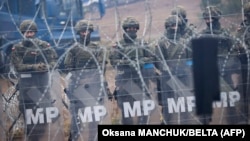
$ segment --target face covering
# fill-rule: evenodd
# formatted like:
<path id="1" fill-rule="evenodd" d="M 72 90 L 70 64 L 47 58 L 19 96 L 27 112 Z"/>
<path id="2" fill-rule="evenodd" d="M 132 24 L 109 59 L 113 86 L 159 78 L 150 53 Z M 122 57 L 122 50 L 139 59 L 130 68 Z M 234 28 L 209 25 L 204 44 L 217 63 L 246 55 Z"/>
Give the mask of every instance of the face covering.
<path id="1" fill-rule="evenodd" d="M 208 28 L 211 28 L 211 26 L 213 30 L 219 30 L 220 28 L 220 24 L 218 20 L 216 20 L 212 19 L 212 22 L 206 22 Z"/>
<path id="2" fill-rule="evenodd" d="M 177 31 L 176 29 L 168 28 L 166 30 L 165 35 L 168 39 L 172 39 L 175 40 L 173 39 L 178 40 L 180 37 L 181 33 L 180 32 L 180 28 L 178 27 Z"/>
<path id="3" fill-rule="evenodd" d="M 135 39 L 137 38 L 137 31 L 127 31 L 127 32 L 123 34 L 124 40 L 130 42 L 131 42 Z"/>

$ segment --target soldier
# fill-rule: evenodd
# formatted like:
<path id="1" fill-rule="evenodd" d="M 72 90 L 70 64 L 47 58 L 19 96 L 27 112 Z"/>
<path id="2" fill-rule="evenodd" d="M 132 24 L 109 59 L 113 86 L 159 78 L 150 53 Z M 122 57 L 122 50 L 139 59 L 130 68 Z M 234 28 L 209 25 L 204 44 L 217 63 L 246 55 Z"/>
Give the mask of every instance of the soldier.
<path id="1" fill-rule="evenodd" d="M 178 15 L 178 16 L 180 19 L 182 23 L 180 27 L 180 31 L 184 39 L 185 38 L 190 38 L 194 34 L 196 33 L 196 29 L 195 25 L 187 23 L 189 22 L 187 18 L 187 13 L 184 7 L 180 5 L 178 5 L 178 6 L 173 9 L 172 8 L 171 15 Z"/>
<path id="2" fill-rule="evenodd" d="M 168 107 L 171 106 L 171 102 L 168 102 L 169 99 L 178 100 L 179 97 L 188 96 L 192 96 L 190 83 L 192 83 L 190 75 L 190 66 L 186 63 L 190 57 L 191 52 L 189 47 L 181 33 L 182 33 L 181 27 L 183 24 L 181 20 L 178 15 L 170 15 L 165 21 L 165 29 L 164 36 L 160 38 L 156 46 L 155 51 L 157 57 L 155 63 L 159 77 L 158 78 L 158 83 L 157 87 L 158 91 L 158 96 L 159 104 L 162 108 L 162 116 L 163 114 L 162 124 L 179 124 L 183 123 L 190 124 L 193 118 L 191 120 L 192 113 L 184 115 L 179 111 L 175 111 L 171 112 L 170 109 L 174 107 Z"/>
<path id="3" fill-rule="evenodd" d="M 228 31 L 221 26 L 220 19 L 222 14 L 220 10 L 216 7 L 206 7 L 206 8 L 203 13 L 203 17 L 205 22 L 207 26 L 206 29 L 202 30 L 200 34 L 202 36 L 209 36 L 207 35 L 213 36 L 218 39 L 217 55 L 218 57 L 218 65 L 220 77 L 220 90 L 224 92 L 239 91 L 240 77 L 241 72 L 237 49 L 235 47 L 234 49 L 235 43 L 235 42 L 232 37 L 232 36 L 229 31 Z M 226 118 L 227 122 L 232 123 L 237 123 L 237 116 L 231 116 L 236 114 L 233 108 L 228 108 L 227 111 L 228 116 Z M 217 99 L 221 99 L 219 98 L 214 98 Z"/>
<path id="4" fill-rule="evenodd" d="M 11 54 L 11 62 L 19 76 L 18 80 L 19 90 L 19 111 L 23 114 L 25 121 L 26 129 L 25 133 L 28 140 L 36 140 L 41 138 L 41 135 L 45 134 L 46 125 L 51 121 L 45 120 L 47 121 L 39 120 L 37 124 L 36 121 L 30 121 L 36 112 L 37 111 L 45 110 L 46 108 L 53 107 L 54 99 L 51 98 L 50 92 L 50 88 L 51 78 L 49 73 L 52 72 L 55 66 L 57 55 L 53 48 L 51 48 L 49 43 L 41 40 L 35 37 L 38 30 L 35 22 L 31 20 L 24 20 L 20 25 L 20 30 L 23 35 L 23 40 L 13 46 Z M 51 116 L 44 113 L 44 115 Z M 57 119 L 59 115 L 55 117 Z"/>
<path id="5" fill-rule="evenodd" d="M 152 49 L 142 40 L 137 38 L 137 33 L 140 27 L 139 22 L 133 17 L 128 16 L 124 19 L 122 24 L 122 28 L 124 32 L 123 34 L 123 38 L 113 46 L 109 57 L 111 65 L 117 70 L 117 74 L 115 78 L 115 83 L 116 87 L 114 93 L 115 97 L 117 101 L 118 105 L 122 112 L 122 124 L 147 124 L 147 113 L 143 111 L 141 114 L 135 115 L 126 114 L 130 105 L 132 108 L 136 103 L 140 104 L 136 106 L 141 106 L 141 109 L 143 109 L 142 105 L 142 101 L 151 99 L 151 95 L 150 91 L 147 86 L 149 80 L 147 80 L 150 76 L 146 74 L 148 68 L 150 72 L 153 67 L 152 65 L 153 57 Z M 132 121 L 137 119 L 137 122 Z M 150 75 L 153 76 L 152 72 Z M 125 104 L 129 103 L 129 105 Z"/>
<path id="6" fill-rule="evenodd" d="M 207 7 L 203 13 L 203 17 L 206 23 L 207 27 L 206 29 L 202 30 L 200 34 L 207 34 L 218 35 L 226 38 L 225 39 L 225 40 L 220 42 L 218 49 L 219 60 L 219 64 L 221 72 L 220 72 L 223 77 L 233 90 L 237 90 L 238 89 L 239 81 L 239 75 L 240 65 L 239 60 L 237 56 L 238 55 L 236 51 L 233 47 L 234 41 L 232 40 L 232 36 L 227 30 L 222 27 L 221 28 L 220 19 L 222 14 L 220 10 L 218 8 L 214 7 Z M 225 66 L 224 62 L 227 61 L 227 65 Z M 228 61 L 226 58 L 229 57 Z M 223 66 L 224 66 L 226 67 L 224 69 Z"/>
<path id="7" fill-rule="evenodd" d="M 238 42 L 239 41 L 240 41 L 238 45 L 239 56 L 241 63 L 243 87 L 243 97 L 242 95 L 243 101 L 243 114 L 244 112 L 246 116 L 244 118 L 246 123 L 250 122 L 249 121 L 249 105 L 249 97 L 248 95 L 250 91 L 250 85 L 249 79 L 250 81 L 249 72 L 248 55 L 250 47 L 250 41 L 249 43 L 250 34 L 249 30 L 250 24 L 250 2 L 249 2 L 245 4 L 243 8 L 244 8 L 244 16 L 245 18 L 240 25 L 240 26 L 237 31 Z"/>
<path id="8" fill-rule="evenodd" d="M 92 42 L 89 37 L 94 30 L 94 25 L 89 21 L 85 20 L 81 20 L 76 23 L 75 28 L 76 34 L 80 36 L 79 41 L 72 45 L 67 52 L 64 62 L 64 64 L 68 72 L 67 79 L 70 78 L 69 87 L 67 92 L 70 102 L 71 121 L 71 125 L 69 141 L 77 140 L 83 137 L 80 133 L 82 128 L 81 124 L 88 124 L 88 140 L 91 141 L 97 140 L 97 126 L 103 119 L 106 114 L 106 110 L 103 108 L 104 101 L 104 97 L 107 93 L 108 88 L 107 83 L 104 78 L 105 70 L 105 66 L 107 62 L 105 48 L 101 47 L 98 42 Z M 97 107 L 102 107 L 98 112 L 102 111 L 102 113 L 98 115 L 95 110 L 91 111 Z M 80 117 L 84 116 L 81 113 L 87 114 L 89 118 L 85 120 Z M 89 111 L 83 109 L 87 109 L 90 108 Z M 102 117 L 95 118 L 100 115 Z"/>

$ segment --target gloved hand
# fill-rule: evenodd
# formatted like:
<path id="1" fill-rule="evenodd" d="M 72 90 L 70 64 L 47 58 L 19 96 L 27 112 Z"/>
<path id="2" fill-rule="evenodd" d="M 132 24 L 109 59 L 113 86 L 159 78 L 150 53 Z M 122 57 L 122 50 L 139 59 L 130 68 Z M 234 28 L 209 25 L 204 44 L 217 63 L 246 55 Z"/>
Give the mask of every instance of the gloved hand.
<path id="1" fill-rule="evenodd" d="M 42 63 L 38 63 L 40 64 L 34 64 L 33 67 L 35 71 L 46 71 L 47 69 L 47 68 L 46 64 Z"/>

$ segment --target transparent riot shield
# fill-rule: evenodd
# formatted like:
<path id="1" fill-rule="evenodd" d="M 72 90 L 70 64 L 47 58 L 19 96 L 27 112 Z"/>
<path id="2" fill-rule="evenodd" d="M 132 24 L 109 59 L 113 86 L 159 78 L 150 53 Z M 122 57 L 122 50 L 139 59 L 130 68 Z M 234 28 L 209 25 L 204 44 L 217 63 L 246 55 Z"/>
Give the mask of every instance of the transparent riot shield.
<path id="1" fill-rule="evenodd" d="M 62 93 L 62 89 L 60 81 L 60 76 L 58 72 L 50 72 L 52 73 L 44 72 L 33 72 L 31 73 L 20 73 L 19 86 L 19 109 L 24 121 L 23 134 L 23 140 L 64 140 L 65 136 L 64 133 L 63 114 Z"/>
<path id="2" fill-rule="evenodd" d="M 21 136 L 21 132 L 22 124 L 21 120 L 19 120 L 20 116 L 19 111 L 17 108 L 18 106 L 18 102 L 17 98 L 19 93 L 18 90 L 16 81 L 14 79 L 12 82 L 5 78 L 6 79 L 2 79 L 1 84 L 1 94 L 2 94 L 1 98 L 1 102 L 0 102 L 2 106 L 1 107 L 1 126 L 3 133 L 2 132 L 3 138 L 3 139 L 8 140 L 12 140 Z"/>
<path id="3" fill-rule="evenodd" d="M 6 122 L 3 121 L 6 121 L 6 115 L 4 111 L 4 107 L 3 109 L 4 105 L 4 101 L 2 100 L 4 100 L 2 96 L 1 96 L 0 101 L 1 108 L 0 111 L 0 140 L 6 140 L 6 132 L 7 134 Z M 2 88 L 0 89 L 1 95 L 2 95 L 3 95 Z"/>
<path id="4" fill-rule="evenodd" d="M 192 60 L 171 60 L 166 62 L 169 68 L 169 71 L 162 72 L 160 79 L 160 83 L 161 91 L 159 94 L 160 98 L 160 102 L 162 106 L 162 112 L 164 119 L 164 124 L 204 124 L 203 119 L 205 117 L 196 114 L 196 108 L 193 81 Z M 220 74 L 219 78 L 220 86 L 220 100 L 217 100 L 212 103 L 212 108 L 213 113 L 210 118 L 209 124 L 241 124 L 245 122 L 244 119 L 246 118 L 243 113 L 245 104 L 244 106 L 243 102 L 244 100 L 242 96 L 242 84 L 241 80 L 237 80 L 239 81 L 237 89 L 233 89 L 232 85 L 231 69 L 225 67 L 225 69 L 220 69 Z M 218 65 L 224 66 L 220 64 L 225 61 L 219 60 Z M 241 74 L 239 69 L 238 71 L 240 75 Z"/>
<path id="5" fill-rule="evenodd" d="M 70 102 L 70 106 L 71 122 L 70 135 L 70 139 L 75 140 L 85 140 L 92 141 L 97 140 L 97 136 L 98 130 L 97 131 L 98 124 L 105 124 L 104 120 L 107 115 L 107 107 L 105 107 L 105 100 L 107 84 L 104 80 L 101 72 L 97 69 L 81 69 L 83 70 L 72 71 L 66 76 L 69 81 L 68 86 L 67 94 Z"/>
<path id="6" fill-rule="evenodd" d="M 211 120 L 211 124 L 241 124 L 246 122 L 246 118 L 244 113 L 245 99 L 243 96 L 243 92 L 242 73 L 240 65 L 240 62 L 237 57 L 231 55 L 227 58 L 223 57 L 219 57 L 218 59 L 220 87 L 220 101 L 215 101 L 213 104 L 213 115 Z"/>
<path id="7" fill-rule="evenodd" d="M 158 78 L 159 80 L 160 90 L 162 90 L 158 93 L 159 101 L 159 102 L 162 107 L 163 124 L 201 124 L 199 119 L 200 118 L 196 116 L 195 111 L 195 99 L 193 91 L 193 85 L 192 64 L 192 60 L 188 59 L 178 59 L 174 60 L 170 60 L 166 62 L 165 67 L 167 67 L 170 69 L 165 69 L 165 71 L 162 71 L 160 77 Z"/>
<path id="8" fill-rule="evenodd" d="M 151 79 L 151 75 L 146 75 L 144 70 L 140 70 L 142 66 L 136 68 L 136 66 L 131 64 L 132 65 L 120 65 L 116 68 L 117 70 L 117 74 L 115 80 L 116 87 L 115 91 L 115 95 L 117 102 L 118 105 L 121 111 L 121 124 L 150 124 L 150 117 L 151 113 L 155 108 L 155 103 L 153 99 L 152 92 L 155 91 L 151 89 L 148 85 L 148 81 L 150 81 L 146 79 Z M 151 70 L 145 70 L 147 71 L 154 72 Z"/>

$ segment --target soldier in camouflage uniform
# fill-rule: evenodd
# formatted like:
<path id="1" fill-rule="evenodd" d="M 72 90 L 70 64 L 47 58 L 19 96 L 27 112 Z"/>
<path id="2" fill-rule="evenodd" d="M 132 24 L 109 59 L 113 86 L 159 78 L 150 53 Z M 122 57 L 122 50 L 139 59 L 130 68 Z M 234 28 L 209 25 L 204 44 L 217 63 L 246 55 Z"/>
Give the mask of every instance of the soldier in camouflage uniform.
<path id="1" fill-rule="evenodd" d="M 20 30 L 23 35 L 23 40 L 13 46 L 11 54 L 11 61 L 16 71 L 19 75 L 19 89 L 20 93 L 19 98 L 19 108 L 24 117 L 25 120 L 27 116 L 31 116 L 26 114 L 26 109 L 32 109 L 34 113 L 38 108 L 42 108 L 51 107 L 53 102 L 49 90 L 49 84 L 50 78 L 49 73 L 54 69 L 57 57 L 57 55 L 53 48 L 51 48 L 49 43 L 41 40 L 35 37 L 37 30 L 37 25 L 31 20 L 24 20 L 20 25 Z M 26 134 L 28 140 L 35 140 L 39 139 L 38 134 L 42 135 L 45 129 L 45 123 L 39 124 L 30 124 L 26 125 Z"/>
<path id="2" fill-rule="evenodd" d="M 172 8 L 171 15 L 178 15 L 178 16 L 180 19 L 181 20 L 180 31 L 183 38 L 189 38 L 193 36 L 196 32 L 196 28 L 195 25 L 191 24 L 189 24 L 187 17 L 187 13 L 184 7 L 180 5 L 178 5 L 178 6 L 173 9 Z"/>
<path id="3" fill-rule="evenodd" d="M 68 92 L 67 92 L 70 102 L 71 121 L 71 125 L 69 141 L 78 140 L 78 138 L 82 138 L 82 135 L 80 133 L 82 126 L 81 127 L 82 122 L 88 122 L 89 137 L 89 141 L 97 140 L 97 126 L 101 121 L 94 118 L 92 121 L 80 121 L 79 115 L 79 111 L 85 108 L 91 107 L 92 110 L 95 106 L 104 105 L 104 97 L 108 90 L 107 86 L 107 82 L 104 80 L 105 68 L 107 62 L 106 58 L 105 49 L 98 44 L 100 43 L 90 41 L 90 36 L 94 29 L 94 25 L 90 21 L 84 20 L 79 20 L 75 26 L 76 34 L 80 36 L 79 41 L 72 45 L 67 52 L 64 62 L 64 64 L 68 72 L 68 76 L 71 75 L 69 85 Z M 95 116 L 91 111 L 91 117 Z M 82 113 L 86 113 L 83 110 Z"/>
<path id="4" fill-rule="evenodd" d="M 153 59 L 153 53 L 151 48 L 142 40 L 137 38 L 137 32 L 140 27 L 139 22 L 133 17 L 126 17 L 122 24 L 122 28 L 124 31 L 123 35 L 123 39 L 122 39 L 113 46 L 109 57 L 111 65 L 117 70 L 117 74 L 115 78 L 115 83 L 116 87 L 114 93 L 115 97 L 117 101 L 118 105 L 122 112 L 122 124 L 147 124 L 147 115 L 142 111 L 141 115 L 135 115 L 126 117 L 125 110 L 129 108 L 125 106 L 125 103 L 129 103 L 131 107 L 134 105 L 134 102 L 140 102 L 141 106 L 143 101 L 151 98 L 151 95 L 147 87 L 148 86 L 146 80 L 149 76 L 146 75 L 147 71 L 144 71 L 145 64 L 148 65 L 147 63 L 152 63 Z M 137 122 L 133 122 L 134 116 L 138 117 Z M 153 64 L 149 64 L 150 67 Z"/>
<path id="5" fill-rule="evenodd" d="M 222 14 L 220 10 L 216 7 L 206 7 L 206 8 L 203 13 L 203 17 L 205 22 L 207 26 L 206 29 L 202 30 L 200 33 L 201 36 L 213 36 L 219 40 L 217 49 L 218 51 L 218 63 L 220 78 L 220 88 L 222 92 L 226 92 L 239 91 L 240 77 L 241 73 L 240 62 L 238 56 L 238 52 L 236 48 L 235 47 L 235 41 L 234 41 L 232 36 L 229 31 L 228 31 L 221 26 L 220 19 Z M 233 124 L 238 122 L 236 113 L 233 108 L 227 108 L 227 116 L 226 118 L 227 122 Z"/>
<path id="6" fill-rule="evenodd" d="M 239 41 L 240 41 L 238 44 L 239 57 L 241 62 L 242 75 L 243 87 L 243 114 L 244 112 L 246 116 L 244 118 L 247 124 L 249 121 L 249 98 L 250 88 L 250 84 L 249 79 L 250 81 L 250 77 L 249 73 L 250 73 L 248 58 L 249 55 L 248 55 L 250 48 L 250 26 L 250 2 L 249 2 L 244 5 L 244 15 L 245 19 L 244 20 L 240 25 L 240 26 L 237 31 L 238 42 Z"/>
<path id="7" fill-rule="evenodd" d="M 183 115 L 180 111 L 174 112 L 176 111 L 171 112 L 169 106 L 170 104 L 169 99 L 177 100 L 179 97 L 188 96 L 192 96 L 190 83 L 192 83 L 191 78 L 190 70 L 190 66 L 186 65 L 188 60 L 186 59 L 190 58 L 191 52 L 189 47 L 188 47 L 184 36 L 182 36 L 182 29 L 181 27 L 183 24 L 179 16 L 174 14 L 169 16 L 165 21 L 165 29 L 164 36 L 160 38 L 156 46 L 155 50 L 156 56 L 155 60 L 155 65 L 159 73 L 158 83 L 157 87 L 158 91 L 158 96 L 159 104 L 162 108 L 162 116 L 163 114 L 162 124 L 183 124 L 181 123 L 191 124 L 191 119 L 190 114 Z M 178 120 L 180 116 L 180 120 Z"/>
<path id="8" fill-rule="evenodd" d="M 207 34 L 210 35 L 217 35 L 224 38 L 225 39 L 220 41 L 218 49 L 219 61 L 220 72 L 223 77 L 228 84 L 230 85 L 233 90 L 237 90 L 238 89 L 240 64 L 237 51 L 234 47 L 233 49 L 234 42 L 232 38 L 232 36 L 229 31 L 228 31 L 222 27 L 219 21 L 221 17 L 222 13 L 221 12 L 218 8 L 214 7 L 207 7 L 203 13 L 203 17 L 207 25 L 207 28 L 201 31 L 201 35 Z M 224 66 L 225 61 L 227 61 L 227 62 L 226 66 Z M 228 58 L 228 59 L 225 58 L 229 57 Z"/>

